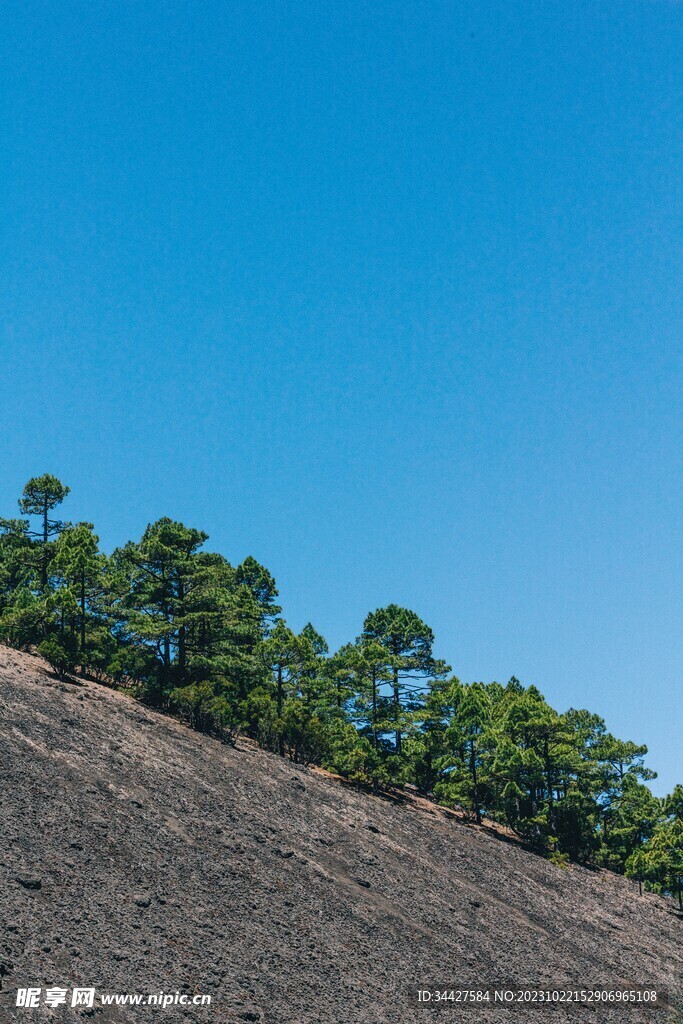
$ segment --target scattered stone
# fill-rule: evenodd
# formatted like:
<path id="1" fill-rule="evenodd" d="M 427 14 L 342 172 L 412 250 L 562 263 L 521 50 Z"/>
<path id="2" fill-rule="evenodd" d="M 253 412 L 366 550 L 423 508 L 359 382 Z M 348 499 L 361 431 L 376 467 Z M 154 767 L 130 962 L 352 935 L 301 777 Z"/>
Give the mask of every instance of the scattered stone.
<path id="1" fill-rule="evenodd" d="M 42 880 L 39 876 L 31 875 L 21 874 L 16 876 L 16 881 L 24 888 L 28 890 L 40 890 L 42 886 Z"/>

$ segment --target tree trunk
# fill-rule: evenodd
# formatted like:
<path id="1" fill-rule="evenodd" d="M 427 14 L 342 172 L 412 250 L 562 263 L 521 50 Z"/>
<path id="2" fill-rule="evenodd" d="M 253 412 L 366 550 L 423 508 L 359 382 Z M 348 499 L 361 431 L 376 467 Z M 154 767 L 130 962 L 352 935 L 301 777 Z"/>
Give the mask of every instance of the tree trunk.
<path id="1" fill-rule="evenodd" d="M 85 647 L 86 649 L 86 601 L 85 578 L 85 574 L 82 572 L 80 584 L 80 637 L 81 667 L 83 672 L 85 672 L 86 666 Z"/>
<path id="2" fill-rule="evenodd" d="M 425 758 L 425 770 L 424 787 L 426 793 L 431 793 L 434 787 L 433 785 L 434 781 L 433 759 L 431 751 L 427 751 Z"/>
<path id="3" fill-rule="evenodd" d="M 475 820 L 478 825 L 482 825 L 482 819 L 479 801 L 478 779 L 477 774 L 475 745 L 474 741 L 470 741 L 470 768 L 473 784 L 473 804 L 475 815 Z"/>
<path id="4" fill-rule="evenodd" d="M 553 802 L 552 773 L 550 760 L 548 739 L 546 738 L 544 742 L 544 755 L 546 774 L 546 779 L 547 797 L 550 811 L 552 810 Z"/>
<path id="5" fill-rule="evenodd" d="M 186 651 L 187 647 L 186 640 L 186 628 L 183 624 L 179 629 L 178 634 L 178 668 L 180 684 L 181 686 L 185 685 L 186 679 L 186 666 L 187 660 Z M 183 612 L 184 590 L 182 580 L 178 582 L 178 595 L 181 615 Z"/>
<path id="6" fill-rule="evenodd" d="M 400 702 L 399 679 L 398 668 L 394 666 L 394 678 L 393 682 L 394 702 L 394 710 L 396 726 L 395 734 L 396 748 L 396 753 L 401 753 L 402 745 L 402 736 L 400 726 Z"/>
<path id="7" fill-rule="evenodd" d="M 171 656 L 170 637 L 167 629 L 163 637 L 162 648 L 163 652 L 162 656 L 163 664 L 163 687 L 164 693 L 161 694 L 162 704 L 166 692 L 169 688 L 170 678 Z M 162 591 L 162 612 L 165 622 L 168 624 L 170 620 L 166 590 L 166 578 L 163 566 L 161 571 Z"/>
<path id="8" fill-rule="evenodd" d="M 47 587 L 47 553 L 48 531 L 48 502 L 46 497 L 43 506 L 43 544 L 41 560 L 41 588 L 44 592 Z"/>
<path id="9" fill-rule="evenodd" d="M 281 718 L 283 709 L 283 678 L 282 665 L 278 663 L 277 674 L 277 710 L 278 718 Z M 284 738 L 281 726 L 278 724 L 278 749 L 281 756 L 284 756 L 285 751 Z"/>

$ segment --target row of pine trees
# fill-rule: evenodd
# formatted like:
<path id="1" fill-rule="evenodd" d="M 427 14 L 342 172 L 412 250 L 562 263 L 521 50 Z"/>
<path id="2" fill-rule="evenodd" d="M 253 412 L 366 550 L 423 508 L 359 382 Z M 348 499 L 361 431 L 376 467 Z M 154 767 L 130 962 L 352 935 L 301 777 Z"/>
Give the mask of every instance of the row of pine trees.
<path id="1" fill-rule="evenodd" d="M 275 582 L 269 571 L 250 556 L 236 567 L 221 555 L 204 550 L 207 534 L 166 518 L 148 526 L 141 539 L 104 555 L 90 522 L 65 523 L 56 514 L 70 489 L 49 473 L 29 480 L 19 501 L 21 518 L 0 520 L 0 641 L 23 650 L 37 650 L 61 677 L 76 671 L 127 690 L 150 705 L 172 711 L 197 729 L 231 741 L 243 731 L 265 748 L 304 764 L 315 763 L 373 790 L 412 785 L 447 806 L 461 809 L 478 824 L 486 817 L 507 825 L 527 843 L 561 865 L 569 860 L 600 865 L 625 873 L 654 890 L 680 896 L 683 885 L 683 786 L 664 799 L 655 799 L 646 783 L 654 774 L 643 764 L 647 748 L 612 736 L 599 716 L 585 710 L 554 711 L 534 685 L 526 687 L 513 677 L 507 684 L 461 683 L 433 653 L 433 631 L 413 611 L 393 605 L 369 613 L 357 638 L 334 653 L 310 623 L 298 634 L 282 618 Z"/>

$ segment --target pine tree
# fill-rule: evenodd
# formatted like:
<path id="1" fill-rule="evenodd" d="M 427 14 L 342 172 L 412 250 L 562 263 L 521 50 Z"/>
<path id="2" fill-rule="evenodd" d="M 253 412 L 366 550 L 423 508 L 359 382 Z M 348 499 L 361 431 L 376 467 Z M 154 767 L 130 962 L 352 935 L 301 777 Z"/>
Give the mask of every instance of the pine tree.
<path id="1" fill-rule="evenodd" d="M 635 774 L 625 774 L 620 791 L 617 795 L 612 791 L 605 797 L 609 802 L 603 811 L 600 833 L 601 843 L 600 862 L 613 870 L 623 872 L 631 856 L 651 838 L 663 815 L 661 802 L 655 798 L 647 786 L 640 782 Z"/>
<path id="2" fill-rule="evenodd" d="M 438 797 L 450 805 L 462 806 L 471 811 L 477 824 L 481 824 L 483 809 L 490 801 L 490 784 L 491 702 L 486 687 L 479 682 L 465 687 L 456 679 L 451 682 L 447 692 L 450 714 L 445 731 L 446 754 L 440 760 L 442 779 L 437 788 Z"/>
<path id="3" fill-rule="evenodd" d="M 30 536 L 40 538 L 40 589 L 45 592 L 48 582 L 48 568 L 50 556 L 49 539 L 64 530 L 66 523 L 50 518 L 50 514 L 65 498 L 71 490 L 55 477 L 49 473 L 42 476 L 31 478 L 24 487 L 22 498 L 18 501 L 20 509 L 24 515 L 34 515 L 39 517 L 40 526 L 38 531 L 28 531 Z"/>
<path id="4" fill-rule="evenodd" d="M 390 731 L 396 725 L 393 704 L 382 690 L 393 680 L 393 672 L 387 663 L 386 649 L 377 641 L 361 637 L 353 644 L 346 645 L 337 652 L 333 661 L 340 690 L 348 694 L 353 693 L 353 702 L 350 711 L 354 722 L 362 735 L 367 737 L 374 750 L 387 749 L 386 739 Z"/>
<path id="5" fill-rule="evenodd" d="M 497 794 L 497 802 L 506 823 L 531 843 L 543 849 L 557 842 L 553 829 L 562 813 L 556 805 L 575 790 L 582 767 L 581 756 L 571 722 L 551 708 L 535 686 L 520 690 L 518 681 L 514 680 L 497 697 L 495 726 L 492 742 L 494 753 L 492 768 Z"/>
<path id="6" fill-rule="evenodd" d="M 663 810 L 665 815 L 683 821 L 683 785 L 677 784 L 671 794 L 666 796 L 663 803 Z"/>
<path id="7" fill-rule="evenodd" d="M 392 680 L 395 750 L 400 756 L 404 724 L 403 713 L 405 704 L 409 711 L 419 707 L 422 693 L 427 679 L 445 675 L 449 669 L 444 662 L 436 660 L 433 655 L 434 636 L 432 630 L 411 610 L 392 604 L 371 613 L 366 617 L 360 643 L 376 642 L 385 651 L 384 668 L 391 672 Z"/>
<path id="8" fill-rule="evenodd" d="M 644 857 L 638 861 L 638 867 L 644 867 L 644 877 L 656 891 L 669 894 L 678 900 L 679 909 L 683 911 L 683 822 L 677 818 L 671 818 L 659 824 L 644 849 Z M 634 870 L 635 865 L 632 861 L 629 865 L 630 872 Z"/>
<path id="9" fill-rule="evenodd" d="M 49 625 L 49 618 L 43 599 L 36 594 L 36 566 L 38 562 L 35 557 L 37 542 L 30 537 L 28 521 L 21 519 L 0 519 L 0 640 L 22 649 L 26 649 L 44 638 Z"/>
<path id="10" fill-rule="evenodd" d="M 147 681 L 146 697 L 153 704 L 164 705 L 174 684 L 185 685 L 187 670 L 187 624 L 184 620 L 189 582 L 195 567 L 194 556 L 208 538 L 207 534 L 165 517 L 147 527 L 139 544 L 129 542 L 125 547 L 114 552 L 113 559 L 117 574 L 118 601 L 114 596 L 113 608 L 129 637 L 153 649 L 158 669 L 155 678 Z"/>
<path id="11" fill-rule="evenodd" d="M 261 611 L 262 627 L 265 636 L 272 629 L 278 616 L 282 609 L 275 603 L 278 593 L 275 580 L 269 571 L 250 555 L 235 570 L 237 584 L 246 586 L 254 597 Z"/>
<path id="12" fill-rule="evenodd" d="M 61 578 L 64 585 L 72 589 L 79 611 L 79 658 L 84 672 L 88 664 L 87 638 L 88 602 L 92 603 L 99 594 L 103 567 L 105 559 L 99 552 L 99 539 L 94 533 L 93 524 L 82 522 L 67 528 L 60 535 L 55 545 L 53 563 L 54 570 Z"/>

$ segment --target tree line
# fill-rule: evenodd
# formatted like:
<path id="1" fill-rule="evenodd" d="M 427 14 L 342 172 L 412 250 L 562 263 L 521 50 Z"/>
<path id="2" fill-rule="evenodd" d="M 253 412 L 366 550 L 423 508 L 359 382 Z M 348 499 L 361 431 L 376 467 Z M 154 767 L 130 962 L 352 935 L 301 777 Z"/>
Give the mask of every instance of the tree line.
<path id="1" fill-rule="evenodd" d="M 108 556 L 102 552 L 92 524 L 63 522 L 56 513 L 70 490 L 52 474 L 29 479 L 19 500 L 20 518 L 0 519 L 0 641 L 23 650 L 37 650 L 62 678 L 75 671 L 123 689 L 150 705 L 176 714 L 194 728 L 232 742 L 240 731 L 249 734 L 263 747 L 302 764 L 316 764 L 374 790 L 411 785 L 480 824 L 485 817 L 508 826 L 530 846 L 562 865 L 568 861 L 596 864 L 626 874 L 655 891 L 674 894 L 681 905 L 683 884 L 683 786 L 662 800 L 654 797 L 646 783 L 655 776 L 645 765 L 647 747 L 613 737 L 599 716 L 586 710 L 554 711 L 537 688 L 517 681 L 463 684 L 433 652 L 434 633 L 414 611 L 392 604 L 368 614 L 357 637 L 334 653 L 310 622 L 297 634 L 282 617 L 275 580 L 252 556 L 237 565 L 205 548 L 208 534 L 165 517 L 148 526 L 139 541 L 130 541 Z"/>

